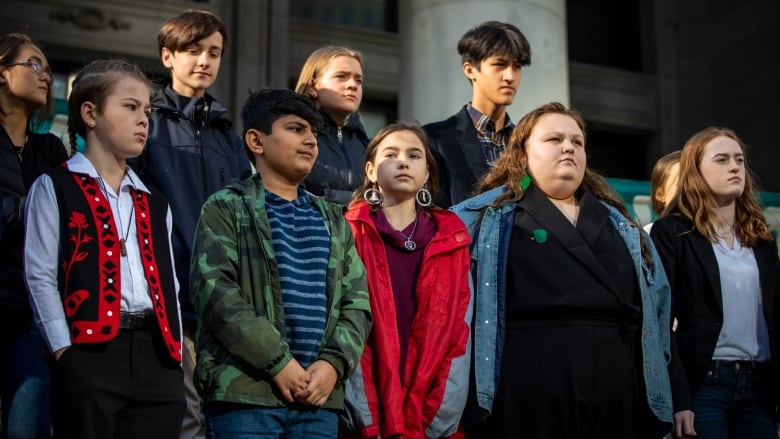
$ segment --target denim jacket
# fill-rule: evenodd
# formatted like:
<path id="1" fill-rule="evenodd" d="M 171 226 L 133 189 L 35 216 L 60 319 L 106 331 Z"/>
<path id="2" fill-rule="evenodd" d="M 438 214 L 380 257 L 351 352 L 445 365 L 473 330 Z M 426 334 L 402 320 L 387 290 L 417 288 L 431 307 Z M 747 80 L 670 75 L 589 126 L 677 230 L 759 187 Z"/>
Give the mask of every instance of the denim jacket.
<path id="1" fill-rule="evenodd" d="M 502 186 L 466 200 L 451 208 L 463 221 L 473 239 L 471 253 L 475 300 L 474 320 L 473 324 L 475 397 L 469 399 L 478 407 L 467 407 L 467 411 L 478 411 L 477 415 L 484 417 L 490 413 L 498 385 L 504 339 L 505 315 L 504 308 L 506 293 L 505 285 L 507 256 L 516 203 L 508 203 L 496 208 L 490 205 L 506 188 Z M 641 343 L 643 356 L 643 373 L 649 407 L 660 422 L 672 422 L 672 400 L 668 369 L 670 358 L 670 287 L 657 252 L 651 241 L 647 238 L 653 265 L 649 268 L 642 256 L 639 233 L 645 233 L 612 207 L 605 204 L 609 211 L 610 221 L 624 241 L 632 258 L 641 293 L 642 309 Z"/>

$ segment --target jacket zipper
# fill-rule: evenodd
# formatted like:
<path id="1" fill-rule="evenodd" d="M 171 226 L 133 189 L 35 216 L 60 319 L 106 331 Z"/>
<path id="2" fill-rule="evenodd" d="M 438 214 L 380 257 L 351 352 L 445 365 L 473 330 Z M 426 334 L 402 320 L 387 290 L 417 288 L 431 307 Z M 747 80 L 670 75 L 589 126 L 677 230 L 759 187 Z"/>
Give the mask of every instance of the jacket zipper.
<path id="1" fill-rule="evenodd" d="M 200 161 L 201 168 L 202 186 L 204 199 L 209 195 L 208 190 L 207 178 L 206 171 L 206 164 L 204 154 L 204 147 L 202 141 L 200 127 L 195 131 L 196 139 L 197 149 Z"/>
<path id="2" fill-rule="evenodd" d="M 346 148 L 343 142 L 343 138 L 342 127 L 338 126 L 337 129 L 337 135 L 339 146 L 341 150 L 348 169 L 353 169 L 352 161 Z M 351 181 L 351 178 L 347 179 Z"/>

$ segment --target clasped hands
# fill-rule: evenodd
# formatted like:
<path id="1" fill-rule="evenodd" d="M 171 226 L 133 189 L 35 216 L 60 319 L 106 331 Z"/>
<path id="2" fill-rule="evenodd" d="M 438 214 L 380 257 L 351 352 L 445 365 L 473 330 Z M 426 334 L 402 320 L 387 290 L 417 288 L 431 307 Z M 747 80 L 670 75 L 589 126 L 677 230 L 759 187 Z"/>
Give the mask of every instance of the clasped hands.
<path id="1" fill-rule="evenodd" d="M 315 361 L 305 370 L 296 360 L 292 359 L 272 380 L 280 391 L 284 399 L 289 403 L 295 402 L 318 407 L 323 406 L 332 392 L 338 378 L 336 370 L 329 362 L 322 360 Z"/>

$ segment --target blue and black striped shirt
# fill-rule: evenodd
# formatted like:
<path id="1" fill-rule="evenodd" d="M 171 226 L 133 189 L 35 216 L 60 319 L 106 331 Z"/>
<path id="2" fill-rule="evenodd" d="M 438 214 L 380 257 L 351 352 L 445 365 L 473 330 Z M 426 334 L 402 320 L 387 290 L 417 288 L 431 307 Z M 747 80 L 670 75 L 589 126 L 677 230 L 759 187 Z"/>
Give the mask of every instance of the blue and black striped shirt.
<path id="1" fill-rule="evenodd" d="M 304 368 L 308 367 L 318 356 L 323 337 L 328 311 L 326 284 L 326 276 L 330 247 L 329 233 L 322 215 L 312 203 L 309 195 L 300 188 L 298 198 L 288 201 L 266 190 L 266 210 L 272 233 L 272 243 L 279 271 L 285 317 L 286 338 L 293 356 Z"/>

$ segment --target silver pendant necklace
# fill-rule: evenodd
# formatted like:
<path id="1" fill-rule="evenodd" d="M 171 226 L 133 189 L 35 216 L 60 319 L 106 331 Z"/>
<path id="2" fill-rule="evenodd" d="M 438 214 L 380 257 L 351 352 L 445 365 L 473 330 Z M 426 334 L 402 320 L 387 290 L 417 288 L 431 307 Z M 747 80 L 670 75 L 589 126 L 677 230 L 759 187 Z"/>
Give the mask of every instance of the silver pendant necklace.
<path id="1" fill-rule="evenodd" d="M 399 230 L 399 231 L 405 239 L 404 246 L 407 250 L 412 251 L 416 249 L 416 244 L 412 239 L 413 236 L 416 230 L 417 222 L 417 218 L 416 216 L 412 230 L 409 236 L 406 236 L 403 232 Z"/>
<path id="2" fill-rule="evenodd" d="M 13 145 L 13 147 L 17 155 L 18 159 L 20 163 L 23 161 L 23 152 L 28 143 L 29 139 L 27 135 L 25 135 L 24 143 L 20 146 Z"/>

